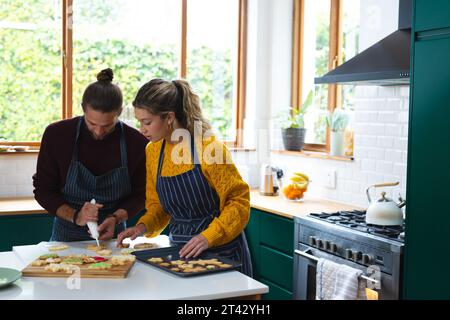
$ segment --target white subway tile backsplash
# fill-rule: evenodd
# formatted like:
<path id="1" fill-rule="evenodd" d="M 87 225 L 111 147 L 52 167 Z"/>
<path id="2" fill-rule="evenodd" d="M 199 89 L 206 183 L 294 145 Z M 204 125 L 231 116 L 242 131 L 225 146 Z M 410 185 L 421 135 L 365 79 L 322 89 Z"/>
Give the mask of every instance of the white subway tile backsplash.
<path id="1" fill-rule="evenodd" d="M 396 138 L 394 142 L 394 148 L 398 150 L 405 151 L 407 150 L 407 138 Z"/>
<path id="2" fill-rule="evenodd" d="M 368 148 L 369 152 L 368 157 L 373 160 L 384 160 L 385 156 L 385 150 L 381 148 Z"/>
<path id="3" fill-rule="evenodd" d="M 394 164 L 394 174 L 402 176 L 405 176 L 406 174 L 406 168 L 407 168 L 406 164 L 401 163 L 398 163 Z"/>
<path id="4" fill-rule="evenodd" d="M 12 185 L 0 185 L 0 198 L 9 197 L 15 197 L 16 195 L 16 186 Z"/>
<path id="5" fill-rule="evenodd" d="M 402 150 L 388 149 L 385 151 L 385 160 L 388 161 L 397 162 L 401 162 L 402 160 Z"/>
<path id="6" fill-rule="evenodd" d="M 376 169 L 376 161 L 371 159 L 365 159 L 361 160 L 361 170 L 368 171 L 375 171 Z"/>
<path id="7" fill-rule="evenodd" d="M 397 122 L 396 119 L 396 113 L 392 111 L 381 111 L 379 112 L 378 113 L 378 120 L 383 123 L 393 123 Z"/>
<path id="8" fill-rule="evenodd" d="M 402 126 L 397 124 L 389 124 L 385 125 L 385 134 L 388 136 L 394 136 L 396 137 L 401 135 L 402 133 Z"/>
<path id="9" fill-rule="evenodd" d="M 377 172 L 382 172 L 387 174 L 391 174 L 393 171 L 393 164 L 392 162 L 384 161 L 378 161 L 377 164 Z"/>
<path id="10" fill-rule="evenodd" d="M 383 148 L 392 148 L 392 147 L 394 143 L 394 139 L 393 137 L 385 136 L 381 136 L 377 137 L 377 146 Z"/>

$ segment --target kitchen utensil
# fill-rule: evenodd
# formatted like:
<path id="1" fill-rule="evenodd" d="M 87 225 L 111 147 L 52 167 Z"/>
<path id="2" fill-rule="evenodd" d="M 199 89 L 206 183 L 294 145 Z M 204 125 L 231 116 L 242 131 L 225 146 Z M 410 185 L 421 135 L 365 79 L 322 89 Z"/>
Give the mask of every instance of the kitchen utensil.
<path id="1" fill-rule="evenodd" d="M 179 251 L 181 250 L 181 246 L 172 246 L 174 247 L 145 250 L 131 253 L 136 256 L 137 259 L 145 263 L 163 270 L 178 276 L 185 277 L 189 277 L 209 274 L 213 273 L 222 272 L 233 270 L 239 268 L 241 265 L 241 263 L 230 259 L 225 258 L 216 254 L 206 251 L 202 253 L 199 257 L 186 259 L 179 256 Z M 187 261 L 186 264 L 189 264 L 189 261 L 217 259 L 217 260 L 229 265 L 231 267 L 225 268 L 219 268 L 219 267 L 209 270 L 200 271 L 196 272 L 183 272 L 180 268 L 180 271 L 175 271 L 171 270 L 171 267 L 176 267 L 176 265 L 172 265 L 168 267 L 161 266 L 160 263 L 147 261 L 149 258 L 153 258 L 155 257 L 161 258 L 164 262 L 168 263 L 179 260 Z"/>
<path id="2" fill-rule="evenodd" d="M 95 239 L 97 243 L 97 246 L 101 246 L 99 244 L 99 239 L 98 241 L 99 236 L 98 229 L 98 223 L 96 222 L 88 221 L 87 223 L 89 230 L 91 234 L 91 237 Z M 93 199 L 89 202 L 94 205 L 96 204 L 96 200 L 94 199 Z"/>
<path id="3" fill-rule="evenodd" d="M 397 205 L 393 200 L 386 197 L 386 193 L 384 192 L 381 193 L 381 198 L 376 201 L 371 200 L 369 192 L 371 188 L 388 187 L 397 186 L 400 182 L 390 183 L 376 184 L 371 186 L 367 188 L 366 192 L 369 203 L 366 215 L 366 223 L 371 224 L 385 226 L 403 225 L 403 213 L 401 209 L 406 203 L 400 196 L 399 201 L 400 201 Z"/>
<path id="4" fill-rule="evenodd" d="M 272 166 L 268 164 L 264 164 L 261 169 L 260 193 L 262 195 L 270 196 L 274 196 L 278 194 L 278 191 L 281 187 L 281 180 L 283 176 L 283 172 L 281 169 Z M 277 181 L 275 186 L 274 179 L 274 173 L 276 173 L 276 177 Z"/>
<path id="5" fill-rule="evenodd" d="M 17 280 L 21 278 L 22 274 L 21 272 L 15 269 L 7 268 L 0 268 L 0 288 L 11 284 Z"/>

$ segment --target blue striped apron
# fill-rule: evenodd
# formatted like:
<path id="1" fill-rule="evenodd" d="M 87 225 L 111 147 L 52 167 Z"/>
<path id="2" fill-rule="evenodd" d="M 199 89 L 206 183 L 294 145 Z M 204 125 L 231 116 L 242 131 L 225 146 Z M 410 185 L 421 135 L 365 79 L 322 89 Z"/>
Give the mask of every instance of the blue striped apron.
<path id="1" fill-rule="evenodd" d="M 132 189 L 128 170 L 126 144 L 123 128 L 123 123 L 119 121 L 118 125 L 121 131 L 120 144 L 121 166 L 99 176 L 93 175 L 82 163 L 78 161 L 78 143 L 81 126 L 84 125 L 84 117 L 80 117 L 77 127 L 75 143 L 71 163 L 68 170 L 65 186 L 62 189 L 62 195 L 69 206 L 78 210 L 87 202 L 93 199 L 104 206 L 99 211 L 99 225 L 104 221 L 107 215 L 113 213 L 117 208 L 118 203 L 130 194 Z M 88 233 L 88 226 L 81 227 L 65 220 L 55 217 L 52 232 L 51 241 L 74 241 L 93 240 Z M 115 236 L 125 228 L 124 224 L 116 225 Z"/>
<path id="2" fill-rule="evenodd" d="M 194 168 L 180 175 L 163 177 L 161 173 L 164 156 L 164 150 L 166 141 L 164 139 L 160 152 L 157 171 L 156 188 L 161 205 L 165 212 L 170 213 L 169 234 L 170 240 L 178 244 L 184 244 L 207 228 L 214 218 L 219 216 L 220 212 L 220 200 L 215 190 L 210 186 L 201 169 L 201 167 L 193 141 L 191 139 L 191 154 L 194 158 Z M 252 277 L 252 268 L 250 254 L 244 232 L 229 243 L 218 247 L 209 248 L 208 251 L 219 255 L 242 263 L 241 272 Z"/>

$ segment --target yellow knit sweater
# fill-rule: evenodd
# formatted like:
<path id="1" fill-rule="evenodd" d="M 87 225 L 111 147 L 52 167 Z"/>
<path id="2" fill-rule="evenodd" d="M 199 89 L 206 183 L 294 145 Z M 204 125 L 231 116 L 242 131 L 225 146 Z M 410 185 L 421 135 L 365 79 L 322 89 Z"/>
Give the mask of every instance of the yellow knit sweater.
<path id="1" fill-rule="evenodd" d="M 207 239 L 210 247 L 220 246 L 229 242 L 235 238 L 242 232 L 249 220 L 250 203 L 249 196 L 249 186 L 244 182 L 232 161 L 228 150 L 225 145 L 212 137 L 196 143 L 197 153 L 200 159 L 202 172 L 212 188 L 216 191 L 220 201 L 220 213 L 201 234 Z M 156 179 L 159 157 L 163 140 L 148 144 L 146 148 L 146 168 L 147 172 L 146 185 L 146 207 L 147 211 L 137 222 L 145 224 L 147 230 L 146 237 L 152 237 L 159 235 L 169 223 L 171 217 L 162 209 L 156 189 Z M 175 176 L 193 169 L 190 150 L 187 144 L 180 143 L 175 145 L 165 142 L 164 159 L 161 170 L 161 176 Z M 172 152 L 181 156 L 185 160 L 181 163 L 180 158 L 173 160 Z"/>

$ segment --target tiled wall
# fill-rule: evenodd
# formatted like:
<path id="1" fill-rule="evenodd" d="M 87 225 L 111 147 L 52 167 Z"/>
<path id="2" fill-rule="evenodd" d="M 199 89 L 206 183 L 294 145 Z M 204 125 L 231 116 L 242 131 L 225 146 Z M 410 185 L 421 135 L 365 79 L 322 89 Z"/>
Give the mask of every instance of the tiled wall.
<path id="1" fill-rule="evenodd" d="M 32 176 L 35 171 L 37 157 L 36 154 L 24 155 L 16 155 L 12 154 L 4 155 L 0 155 L 0 198 L 9 197 L 18 197 L 31 196 L 33 188 L 32 185 Z"/>
<path id="2" fill-rule="evenodd" d="M 368 205 L 365 190 L 368 186 L 378 183 L 400 181 L 399 187 L 385 189 L 389 197 L 397 199 L 399 192 L 405 198 L 406 186 L 406 176 L 408 121 L 409 86 L 393 87 L 361 86 L 356 88 L 355 117 L 354 130 L 355 128 L 354 152 L 355 160 L 351 162 L 336 161 L 324 159 L 311 159 L 302 157 L 273 154 L 271 159 L 273 163 L 283 168 L 289 177 L 294 171 L 301 171 L 310 175 L 312 182 L 308 192 L 313 195 L 362 206 Z M 326 175 L 328 170 L 336 170 L 336 189 L 325 188 Z"/>

